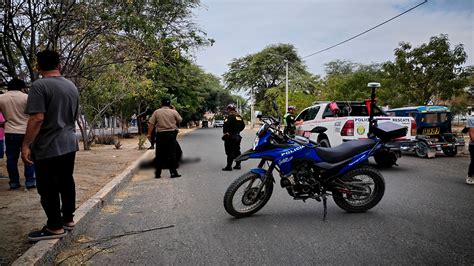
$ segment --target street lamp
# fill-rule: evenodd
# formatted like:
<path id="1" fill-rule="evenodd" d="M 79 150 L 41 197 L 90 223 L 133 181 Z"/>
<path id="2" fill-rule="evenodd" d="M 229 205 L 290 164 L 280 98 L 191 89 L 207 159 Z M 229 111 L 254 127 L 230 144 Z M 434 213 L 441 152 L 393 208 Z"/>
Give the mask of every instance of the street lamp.
<path id="1" fill-rule="evenodd" d="M 254 102 L 255 100 L 254 99 L 253 86 L 251 89 L 251 127 L 253 130 L 255 123 L 255 119 Z"/>
<path id="2" fill-rule="evenodd" d="M 279 57 L 280 58 L 284 59 L 284 61 L 286 69 L 285 86 L 285 112 L 287 111 L 288 107 L 288 91 L 289 83 L 288 74 L 289 60 L 285 57 L 278 54 L 269 53 L 270 55 Z"/>

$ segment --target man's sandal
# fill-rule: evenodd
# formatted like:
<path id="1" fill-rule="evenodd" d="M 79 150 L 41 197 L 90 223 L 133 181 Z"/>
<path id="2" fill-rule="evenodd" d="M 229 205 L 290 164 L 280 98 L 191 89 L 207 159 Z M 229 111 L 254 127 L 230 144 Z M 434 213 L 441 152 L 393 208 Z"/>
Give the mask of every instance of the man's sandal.
<path id="1" fill-rule="evenodd" d="M 71 223 L 63 223 L 63 228 L 68 231 L 69 231 L 73 230 L 75 226 L 74 222 L 69 222 Z"/>
<path id="2" fill-rule="evenodd" d="M 41 240 L 56 239 L 61 238 L 67 235 L 67 232 L 65 231 L 62 233 L 57 234 L 49 231 L 45 225 L 41 230 L 35 231 L 32 232 L 28 234 L 28 240 L 31 242 L 36 242 Z"/>

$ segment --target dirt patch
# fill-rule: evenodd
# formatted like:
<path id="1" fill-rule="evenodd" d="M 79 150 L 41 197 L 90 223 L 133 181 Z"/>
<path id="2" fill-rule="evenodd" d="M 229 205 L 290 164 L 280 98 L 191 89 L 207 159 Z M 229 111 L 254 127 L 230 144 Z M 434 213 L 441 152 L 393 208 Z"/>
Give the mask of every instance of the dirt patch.
<path id="1" fill-rule="evenodd" d="M 36 189 L 28 190 L 24 189 L 23 165 L 19 162 L 20 178 L 23 187 L 19 190 L 9 191 L 8 179 L 0 179 L 0 264 L 10 264 L 31 246 L 26 239 L 26 235 L 33 229 L 42 227 L 46 221 L 46 217 L 40 204 L 39 198 Z M 122 146 L 120 150 L 115 149 L 113 145 L 102 145 L 93 147 L 92 150 L 87 151 L 81 150 L 77 153 L 75 167 L 74 176 L 76 184 L 76 206 L 78 207 L 84 202 L 92 196 L 114 177 L 121 172 L 132 162 L 139 158 L 146 150 L 138 150 L 138 137 L 131 139 L 121 139 Z M 0 174 L 7 175 L 6 164 L 6 158 L 0 160 Z M 109 211 L 113 212 L 117 211 L 110 207 Z"/>

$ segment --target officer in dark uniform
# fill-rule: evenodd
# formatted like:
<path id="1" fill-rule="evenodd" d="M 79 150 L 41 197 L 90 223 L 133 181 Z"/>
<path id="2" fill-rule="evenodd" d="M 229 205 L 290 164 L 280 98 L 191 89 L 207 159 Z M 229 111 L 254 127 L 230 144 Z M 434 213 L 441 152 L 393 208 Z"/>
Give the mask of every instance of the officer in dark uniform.
<path id="1" fill-rule="evenodd" d="M 288 112 L 285 114 L 284 119 L 285 128 L 284 129 L 284 134 L 294 137 L 296 129 L 296 125 L 298 125 L 302 123 L 303 122 L 297 121 L 296 121 L 295 116 L 295 112 L 296 108 L 293 106 L 289 106 L 288 108 Z"/>
<path id="2" fill-rule="evenodd" d="M 227 107 L 228 117 L 224 120 L 223 131 L 223 135 L 222 139 L 224 140 L 225 151 L 227 156 L 227 163 L 226 167 L 221 170 L 226 171 L 232 171 L 232 164 L 233 160 L 241 154 L 240 149 L 240 144 L 242 138 L 239 133 L 245 128 L 245 124 L 241 116 L 237 113 L 235 104 L 229 104 Z M 235 163 L 234 169 L 241 169 L 240 161 Z"/>

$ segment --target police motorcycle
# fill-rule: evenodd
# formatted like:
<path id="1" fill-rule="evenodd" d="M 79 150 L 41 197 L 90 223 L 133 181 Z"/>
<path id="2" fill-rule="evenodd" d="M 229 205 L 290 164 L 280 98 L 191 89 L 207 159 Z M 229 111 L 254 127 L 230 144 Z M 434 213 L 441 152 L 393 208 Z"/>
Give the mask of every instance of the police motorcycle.
<path id="1" fill-rule="evenodd" d="M 278 172 L 280 176 L 280 186 L 287 190 L 288 194 L 296 200 L 314 199 L 324 204 L 324 221 L 327 215 L 327 197 L 332 196 L 337 206 L 348 212 L 365 212 L 378 204 L 384 195 L 385 185 L 384 179 L 379 171 L 365 162 L 378 151 L 385 148 L 384 144 L 396 138 L 404 137 L 407 132 L 406 128 L 391 122 L 377 123 L 371 112 L 368 139 L 349 141 L 333 148 L 321 147 L 312 140 L 299 136 L 292 137 L 283 134 L 279 127 L 279 121 L 272 117 L 261 117 L 264 123 L 258 131 L 252 148 L 235 159 L 237 161 L 245 161 L 251 159 L 260 159 L 258 167 L 252 169 L 232 182 L 225 192 L 224 199 L 225 210 L 231 215 L 238 218 L 250 216 L 262 209 L 271 197 L 275 180 L 273 173 Z M 371 108 L 374 109 L 375 89 L 380 87 L 380 83 L 369 83 L 368 86 L 372 89 L 371 98 Z M 323 133 L 327 128 L 315 127 L 310 132 L 317 133 Z"/>

